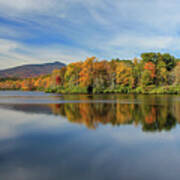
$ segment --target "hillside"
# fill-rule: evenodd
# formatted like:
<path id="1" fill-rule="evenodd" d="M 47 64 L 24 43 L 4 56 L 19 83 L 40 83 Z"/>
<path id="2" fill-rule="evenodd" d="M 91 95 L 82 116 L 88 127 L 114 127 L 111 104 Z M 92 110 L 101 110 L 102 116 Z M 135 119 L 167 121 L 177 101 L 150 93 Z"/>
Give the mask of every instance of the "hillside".
<path id="1" fill-rule="evenodd" d="M 13 77 L 22 78 L 35 77 L 41 75 L 49 74 L 55 69 L 59 69 L 66 65 L 65 64 L 60 62 L 55 62 L 53 63 L 37 64 L 33 64 L 20 66 L 3 70 L 0 70 L 0 78 Z"/>

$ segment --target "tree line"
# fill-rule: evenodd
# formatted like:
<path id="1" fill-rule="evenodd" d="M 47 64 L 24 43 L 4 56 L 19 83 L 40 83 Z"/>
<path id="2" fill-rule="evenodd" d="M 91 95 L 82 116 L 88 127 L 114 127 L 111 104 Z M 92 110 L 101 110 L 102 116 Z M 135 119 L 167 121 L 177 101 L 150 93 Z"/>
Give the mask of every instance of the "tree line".
<path id="1" fill-rule="evenodd" d="M 29 78 L 21 80 L 14 79 L 0 80 L 0 89 L 31 90 L 40 90 L 48 92 L 67 93 L 180 93 L 180 60 L 171 55 L 167 53 L 142 53 L 140 58 L 135 58 L 132 60 L 127 60 L 113 59 L 109 61 L 105 60 L 99 61 L 96 57 L 92 57 L 85 59 L 87 60 L 68 64 L 68 65 L 59 69 L 54 70 L 51 74 L 43 76 L 39 76 L 35 78 Z"/>

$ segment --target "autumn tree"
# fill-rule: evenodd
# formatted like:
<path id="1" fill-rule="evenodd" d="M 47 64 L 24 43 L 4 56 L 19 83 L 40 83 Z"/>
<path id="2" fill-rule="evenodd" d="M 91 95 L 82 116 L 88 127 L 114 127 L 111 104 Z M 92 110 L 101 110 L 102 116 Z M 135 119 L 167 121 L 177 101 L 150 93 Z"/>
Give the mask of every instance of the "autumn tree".
<path id="1" fill-rule="evenodd" d="M 107 87 L 108 75 L 107 68 L 108 64 L 107 61 L 103 61 L 99 62 L 94 62 L 93 70 L 94 72 L 93 76 L 94 86 L 96 88 L 102 89 L 106 87 Z"/>
<path id="2" fill-rule="evenodd" d="M 115 60 L 111 60 L 108 64 L 107 62 L 107 67 L 108 79 L 108 83 L 110 88 L 113 89 L 115 88 L 116 82 L 116 69 L 117 61 Z"/>
<path id="3" fill-rule="evenodd" d="M 166 68 L 166 65 L 164 61 L 160 60 L 156 66 L 156 85 L 166 85 L 168 82 L 168 74 L 169 74 Z"/>
<path id="4" fill-rule="evenodd" d="M 123 86 L 128 86 L 132 85 L 133 78 L 132 77 L 132 68 L 128 66 L 121 62 L 119 63 L 117 63 L 116 70 L 116 83 Z"/>
<path id="5" fill-rule="evenodd" d="M 53 88 L 60 85 L 61 78 L 60 75 L 60 69 L 54 69 L 51 75 L 51 87 Z"/>
<path id="6" fill-rule="evenodd" d="M 79 73 L 79 79 L 80 85 L 86 87 L 88 86 L 92 86 L 93 88 L 94 84 L 93 85 L 94 81 L 94 64 L 97 60 L 96 57 L 90 57 L 92 58 L 87 58 L 83 64 L 82 63 L 82 68 L 80 72 Z"/>
<path id="7" fill-rule="evenodd" d="M 162 55 L 163 60 L 166 65 L 166 67 L 167 71 L 171 71 L 176 65 L 176 61 L 173 55 L 172 57 L 170 54 L 166 53 Z"/>
<path id="8" fill-rule="evenodd" d="M 154 63 L 150 62 L 146 62 L 144 65 L 144 69 L 141 76 L 141 83 L 143 87 L 146 86 L 153 84 L 155 76 L 155 67 Z"/>
<path id="9" fill-rule="evenodd" d="M 76 62 L 78 63 L 72 63 L 67 66 L 66 71 L 64 76 L 66 84 L 68 85 L 66 86 L 74 86 L 79 84 L 79 74 L 81 70 L 82 63 L 80 62 Z"/>
<path id="10" fill-rule="evenodd" d="M 142 53 L 141 56 L 143 62 L 148 63 L 146 62 L 151 62 L 155 64 L 156 64 L 158 60 L 158 56 L 161 54 L 157 53 L 150 52 L 148 53 Z"/>
<path id="11" fill-rule="evenodd" d="M 133 86 L 132 84 L 133 88 L 136 88 L 137 87 L 141 77 L 142 64 L 140 64 L 138 59 L 136 58 L 134 58 L 133 63 L 132 70 L 133 82 Z"/>
<path id="12" fill-rule="evenodd" d="M 23 80 L 21 86 L 22 90 L 28 91 L 29 90 L 33 90 L 34 88 L 33 79 L 32 78 L 28 78 L 28 79 Z"/>
<path id="13" fill-rule="evenodd" d="M 178 62 L 176 66 L 172 72 L 172 74 L 174 78 L 174 84 L 176 85 L 180 85 L 180 62 Z"/>

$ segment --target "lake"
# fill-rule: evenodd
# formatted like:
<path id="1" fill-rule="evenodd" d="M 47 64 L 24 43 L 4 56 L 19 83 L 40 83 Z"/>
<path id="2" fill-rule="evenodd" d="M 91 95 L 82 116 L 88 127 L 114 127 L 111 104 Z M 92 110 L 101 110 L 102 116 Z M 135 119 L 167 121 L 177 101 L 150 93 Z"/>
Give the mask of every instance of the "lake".
<path id="1" fill-rule="evenodd" d="M 0 91 L 0 179 L 5 180 L 83 180 L 139 180 L 143 179 L 150 180 L 154 179 L 173 180 L 179 179 L 180 173 L 180 96 L 176 95 L 120 95 L 116 94 L 104 95 L 65 95 L 47 94 L 40 92 Z"/>

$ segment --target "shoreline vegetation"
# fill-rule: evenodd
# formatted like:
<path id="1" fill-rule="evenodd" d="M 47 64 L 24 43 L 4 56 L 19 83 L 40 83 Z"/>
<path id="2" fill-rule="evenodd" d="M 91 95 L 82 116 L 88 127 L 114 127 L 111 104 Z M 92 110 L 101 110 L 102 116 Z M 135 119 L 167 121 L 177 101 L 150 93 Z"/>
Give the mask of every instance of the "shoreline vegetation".
<path id="1" fill-rule="evenodd" d="M 83 94 L 90 93 L 88 94 L 109 93 L 122 93 L 129 94 L 127 93 L 144 94 L 180 94 L 180 60 L 171 55 L 167 53 L 163 54 L 150 52 L 152 53 L 143 53 L 140 58 L 135 58 L 132 60 L 127 60 L 113 59 L 108 61 L 106 60 L 98 61 L 96 57 L 92 57 L 88 58 L 83 62 L 82 61 L 68 64 L 68 65 L 59 69 L 54 70 L 51 74 L 47 75 L 43 75 L 33 78 L 21 79 L 15 78 L 0 78 L 0 90 L 22 90 L 26 91 L 29 90 L 33 91 L 34 90 L 43 91 L 49 93 L 74 94 L 76 93 Z"/>

